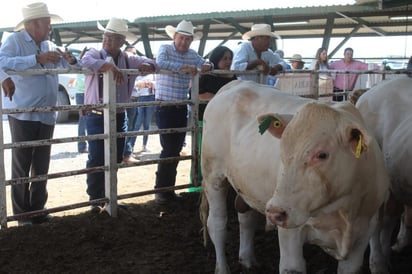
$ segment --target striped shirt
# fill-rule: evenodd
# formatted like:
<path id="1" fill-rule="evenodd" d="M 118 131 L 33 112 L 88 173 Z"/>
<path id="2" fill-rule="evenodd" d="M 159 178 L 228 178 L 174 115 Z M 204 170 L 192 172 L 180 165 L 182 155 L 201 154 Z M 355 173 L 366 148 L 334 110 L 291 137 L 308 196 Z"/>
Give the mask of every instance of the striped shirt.
<path id="1" fill-rule="evenodd" d="M 191 74 L 179 73 L 183 64 L 195 66 L 199 69 L 207 61 L 199 55 L 195 50 L 191 49 L 184 53 L 177 52 L 174 43 L 166 45 L 162 45 L 159 50 L 156 60 L 157 63 L 161 69 L 170 71 L 173 74 L 159 74 L 156 79 L 156 95 L 155 93 L 156 100 L 171 101 L 187 100 L 190 88 L 190 83 L 192 78 Z"/>

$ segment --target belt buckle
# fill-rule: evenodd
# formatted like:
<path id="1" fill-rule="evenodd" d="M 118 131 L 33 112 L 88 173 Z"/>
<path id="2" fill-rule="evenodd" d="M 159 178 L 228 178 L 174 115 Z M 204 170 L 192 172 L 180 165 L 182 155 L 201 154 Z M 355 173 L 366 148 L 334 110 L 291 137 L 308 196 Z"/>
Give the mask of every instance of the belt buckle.
<path id="1" fill-rule="evenodd" d="M 93 109 L 90 111 L 94 114 L 101 115 L 103 115 L 103 112 L 98 110 Z"/>

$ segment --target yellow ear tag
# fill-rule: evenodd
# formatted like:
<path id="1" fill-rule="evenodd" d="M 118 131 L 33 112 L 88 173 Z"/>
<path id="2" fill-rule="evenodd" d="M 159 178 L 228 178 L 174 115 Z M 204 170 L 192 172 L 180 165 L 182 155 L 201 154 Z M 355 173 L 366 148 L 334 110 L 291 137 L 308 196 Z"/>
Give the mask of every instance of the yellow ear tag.
<path id="1" fill-rule="evenodd" d="M 283 125 L 282 124 L 279 120 L 275 120 L 273 123 L 273 127 L 275 128 L 279 128 Z"/>
<path id="2" fill-rule="evenodd" d="M 356 147 L 355 156 L 355 158 L 359 158 L 361 153 L 362 145 L 362 137 L 360 134 L 359 137 L 358 143 Z"/>

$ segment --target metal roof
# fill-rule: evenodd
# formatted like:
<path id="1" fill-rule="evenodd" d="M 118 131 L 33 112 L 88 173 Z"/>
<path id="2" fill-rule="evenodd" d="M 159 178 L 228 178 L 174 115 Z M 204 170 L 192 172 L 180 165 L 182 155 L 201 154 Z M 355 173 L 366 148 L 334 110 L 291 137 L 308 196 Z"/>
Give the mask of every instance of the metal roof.
<path id="1" fill-rule="evenodd" d="M 412 34 L 411 18 L 412 8 L 408 0 L 394 0 L 398 5 L 387 5 L 387 8 L 378 2 L 374 2 L 367 4 L 286 8 L 275 8 L 271 9 L 185 14 L 165 16 L 142 17 L 128 23 L 130 31 L 140 37 L 133 44 L 143 41 L 146 56 L 153 57 L 149 41 L 161 41 L 170 40 L 165 31 L 165 25 L 171 25 L 175 26 L 183 19 L 192 21 L 197 31 L 204 32 L 198 52 L 203 56 L 206 40 L 220 40 L 222 44 L 229 40 L 240 40 L 243 33 L 250 30 L 252 25 L 258 23 L 266 23 L 274 26 L 273 30 L 283 39 L 304 38 L 323 38 L 323 46 L 328 47 L 330 38 L 345 38 L 345 42 L 352 37 L 385 36 L 404 36 Z M 96 21 L 77 22 L 54 24 L 53 29 L 52 39 L 56 44 L 67 46 L 74 43 L 96 43 L 101 42 L 102 32 L 97 28 Z M 8 28 L 0 28 L 1 35 L 4 31 L 13 31 L 13 27 Z M 101 20 L 102 25 L 106 25 L 109 20 Z M 401 19 L 394 20 L 395 16 Z"/>

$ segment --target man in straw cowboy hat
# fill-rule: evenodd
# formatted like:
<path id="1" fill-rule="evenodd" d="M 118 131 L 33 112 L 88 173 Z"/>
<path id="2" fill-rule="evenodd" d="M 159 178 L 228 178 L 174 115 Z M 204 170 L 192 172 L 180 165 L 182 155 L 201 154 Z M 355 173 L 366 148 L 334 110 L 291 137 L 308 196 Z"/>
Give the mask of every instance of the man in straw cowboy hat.
<path id="1" fill-rule="evenodd" d="M 129 75 L 119 70 L 122 69 L 137 69 L 144 74 L 148 74 L 158 71 L 158 67 L 155 61 L 145 57 L 127 54 L 121 50 L 126 41 L 134 41 L 138 38 L 128 31 L 127 23 L 123 20 L 118 18 L 111 18 L 105 28 L 98 22 L 98 29 L 103 31 L 102 50 L 92 49 L 87 51 L 82 59 L 82 65 L 96 73 L 85 75 L 85 95 L 84 104 L 98 104 L 103 103 L 103 89 L 102 72 L 112 71 L 116 86 L 116 95 L 117 103 L 129 103 L 137 75 Z M 93 200 L 105 197 L 105 181 L 104 172 L 87 173 L 87 191 L 90 200 Z M 90 135 L 100 134 L 104 133 L 104 118 L 102 109 L 91 109 L 86 112 L 86 123 L 87 133 Z M 86 166 L 90 168 L 104 165 L 104 140 L 88 140 L 89 150 L 88 160 Z M 127 132 L 127 119 L 124 108 L 117 108 L 116 122 L 117 132 Z M 125 138 L 117 138 L 117 161 L 119 164 L 122 160 Z M 101 211 L 101 207 L 97 205 L 92 205 L 92 212 L 97 213 Z M 113 62 L 108 61 L 108 57 L 112 58 Z"/>
<path id="2" fill-rule="evenodd" d="M 3 44 L 0 51 L 0 68 L 6 70 L 13 70 L 20 71 L 28 69 L 52 69 L 73 66 L 77 66 L 77 60 L 66 51 L 59 50 L 48 38 L 52 28 L 50 23 L 63 20 L 58 16 L 50 13 L 46 4 L 39 2 L 22 7 L 23 20 L 16 26 L 16 30 L 21 30 L 10 35 Z M 56 106 L 58 89 L 58 74 L 38 74 L 36 75 L 15 75 L 11 77 L 15 84 L 15 93 L 10 95 L 11 103 L 11 108 L 46 107 Z M 22 113 L 10 114 L 8 118 L 13 142 L 29 141 L 52 138 L 56 119 L 56 112 L 28 112 Z M 33 176 L 44 175 L 48 173 L 50 158 L 50 145 L 25 148 L 12 148 L 12 179 Z M 17 214 L 44 209 L 48 195 L 46 186 L 47 180 L 20 184 L 11 185 L 11 193 L 13 212 Z M 32 217 L 23 217 L 19 219 L 19 225 L 30 225 L 44 222 L 50 219 L 50 214 Z"/>
<path id="3" fill-rule="evenodd" d="M 212 66 L 203 58 L 190 48 L 192 41 L 200 39 L 202 37 L 201 33 L 195 33 L 193 25 L 190 21 L 183 20 L 175 27 L 168 25 L 165 30 L 167 34 L 174 42 L 170 44 L 162 45 L 159 49 L 157 57 L 157 62 L 161 68 L 175 73 L 172 74 L 162 74 L 158 75 L 156 83 L 156 92 L 155 96 L 157 101 L 176 101 L 187 100 L 190 89 L 190 84 L 192 77 L 198 73 L 198 69 L 204 72 L 211 70 Z M 159 129 L 186 127 L 188 111 L 186 105 L 181 105 L 177 106 L 158 106 L 155 112 L 157 125 Z M 159 158 L 178 157 L 185 140 L 185 131 L 180 133 L 164 134 L 160 134 L 160 142 L 163 147 Z M 159 162 L 156 174 L 155 188 L 169 187 L 175 185 L 178 161 L 172 162 Z M 155 194 L 155 199 L 156 203 L 165 204 L 179 196 L 172 191 L 167 192 L 160 192 Z"/>
<path id="4" fill-rule="evenodd" d="M 303 69 L 304 67 L 305 62 L 303 60 L 301 55 L 299 54 L 293 54 L 292 58 L 288 61 L 291 63 L 291 68 L 294 69 Z"/>
<path id="5" fill-rule="evenodd" d="M 242 39 L 250 41 L 241 43 L 235 52 L 231 68 L 233 70 L 247 71 L 248 70 L 258 70 L 262 72 L 266 75 L 276 75 L 278 72 L 287 69 L 282 65 L 282 61 L 278 54 L 276 54 L 269 48 L 273 38 L 277 38 L 279 36 L 271 31 L 271 26 L 267 24 L 256 24 L 251 26 L 251 30 L 243 34 Z M 251 80 L 260 83 L 258 74 L 241 74 L 237 77 L 243 80 Z M 267 84 L 267 77 L 265 75 L 263 84 Z"/>

